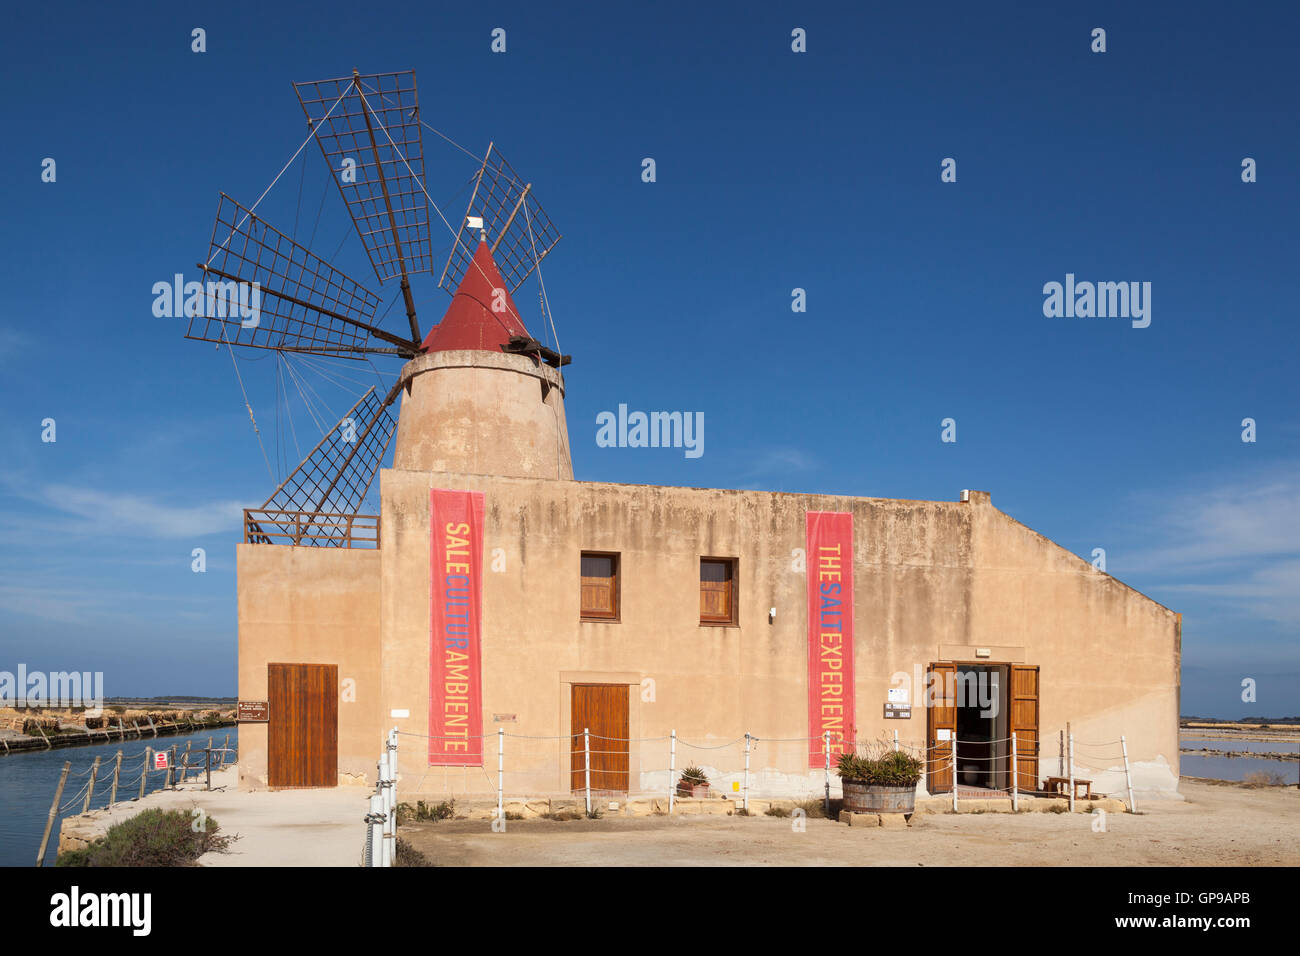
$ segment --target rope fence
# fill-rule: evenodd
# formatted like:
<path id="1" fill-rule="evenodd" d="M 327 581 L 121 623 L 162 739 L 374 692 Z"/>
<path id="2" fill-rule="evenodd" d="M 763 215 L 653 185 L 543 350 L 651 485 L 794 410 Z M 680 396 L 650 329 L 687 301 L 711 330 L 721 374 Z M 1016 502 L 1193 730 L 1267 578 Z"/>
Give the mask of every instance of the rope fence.
<path id="1" fill-rule="evenodd" d="M 664 799 L 671 814 L 678 798 L 722 793 L 748 812 L 751 798 L 806 800 L 821 795 L 827 810 L 841 789 L 834 767 L 844 751 L 903 752 L 923 762 L 922 784 L 931 795 L 950 792 L 954 811 L 968 799 L 1009 799 L 1018 812 L 1022 796 L 1050 794 L 1066 797 L 1073 811 L 1079 787 L 1120 774 L 1130 810 L 1135 811 L 1126 740 L 1076 743 L 1071 733 L 1068 773 L 1049 775 L 1038 738 L 1015 734 L 997 738 L 960 739 L 954 733 L 931 744 L 897 737 L 855 742 L 833 734 L 805 737 L 769 737 L 747 734 L 721 741 L 685 739 L 673 731 L 665 736 L 616 738 L 590 732 L 544 736 L 509 733 L 503 728 L 494 733 L 471 736 L 435 736 L 395 730 L 395 735 L 421 741 L 435 761 L 453 740 L 459 748 L 456 766 L 433 765 L 408 778 L 412 793 L 478 798 L 495 794 L 497 815 L 504 816 L 507 802 L 518 804 L 563 795 L 581 800 L 588 815 L 595 813 L 600 800 Z"/>
<path id="2" fill-rule="evenodd" d="M 35 864 L 42 867 L 54 823 L 64 817 L 107 808 L 115 804 L 141 799 L 148 793 L 176 787 L 189 781 L 192 775 L 205 774 L 205 784 L 210 788 L 212 769 L 220 770 L 235 759 L 237 750 L 229 746 L 230 738 L 228 733 L 221 747 L 213 746 L 213 738 L 209 738 L 209 747 L 192 749 L 192 740 L 179 753 L 177 746 L 156 750 L 150 746 L 129 755 L 119 751 L 106 761 L 97 756 L 90 766 L 81 771 L 73 772 L 71 760 L 65 762 L 50 808 Z M 70 798 L 64 799 L 68 780 L 87 778 Z M 139 766 L 130 765 L 139 758 Z M 151 781 L 157 779 L 157 784 L 151 788 Z M 156 758 L 160 755 L 166 755 L 160 762 Z"/>

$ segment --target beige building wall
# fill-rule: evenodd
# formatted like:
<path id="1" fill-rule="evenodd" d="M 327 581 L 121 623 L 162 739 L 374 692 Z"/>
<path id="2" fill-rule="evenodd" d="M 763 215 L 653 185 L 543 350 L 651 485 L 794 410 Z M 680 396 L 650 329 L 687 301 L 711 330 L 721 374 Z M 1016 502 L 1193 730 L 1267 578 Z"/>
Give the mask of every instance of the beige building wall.
<path id="1" fill-rule="evenodd" d="M 373 782 L 385 730 L 380 698 L 380 555 L 378 551 L 311 547 L 241 544 L 237 546 L 239 653 L 239 696 L 241 700 L 267 700 L 268 663 L 337 664 L 340 689 L 338 712 L 339 784 Z M 241 788 L 259 789 L 267 787 L 267 723 L 242 723 L 239 727 L 239 775 Z"/>
<path id="2" fill-rule="evenodd" d="M 1174 789 L 1178 770 L 1179 617 L 993 508 L 986 493 L 972 492 L 970 502 L 933 502 L 662 487 L 389 470 L 382 471 L 381 630 L 383 723 L 414 735 L 427 734 L 430 628 L 429 491 L 432 487 L 484 491 L 483 730 L 563 740 L 506 740 L 508 795 L 568 792 L 569 689 L 574 682 L 627 683 L 632 738 L 679 736 L 676 769 L 698 762 L 724 790 L 743 775 L 743 744 L 730 743 L 747 732 L 760 738 L 751 755 L 752 786 L 768 793 L 818 793 L 824 772 L 810 768 L 801 737 L 808 735 L 806 581 L 792 554 L 805 546 L 806 511 L 848 511 L 854 515 L 856 711 L 859 739 L 899 737 L 906 744 L 924 746 L 927 725 L 918 687 L 910 686 L 914 707 L 909 721 L 883 718 L 888 687 L 916 681 L 931 661 L 974 659 L 978 647 L 992 652 L 984 662 L 1028 663 L 1040 666 L 1040 777 L 1055 772 L 1057 730 L 1069 722 L 1079 742 L 1099 746 L 1075 757 L 1101 791 L 1123 788 L 1117 738 L 1125 734 L 1139 788 Z M 400 763 L 404 791 L 431 795 L 493 792 L 496 784 L 496 748 L 490 740 L 484 768 L 429 768 L 419 736 L 402 737 Z M 579 621 L 579 558 L 584 549 L 621 554 L 621 619 L 617 624 Z M 698 567 L 700 556 L 739 558 L 739 624 L 733 628 L 700 625 Z M 632 789 L 662 793 L 670 783 L 666 742 L 632 743 Z M 691 751 L 686 742 L 718 749 Z"/>

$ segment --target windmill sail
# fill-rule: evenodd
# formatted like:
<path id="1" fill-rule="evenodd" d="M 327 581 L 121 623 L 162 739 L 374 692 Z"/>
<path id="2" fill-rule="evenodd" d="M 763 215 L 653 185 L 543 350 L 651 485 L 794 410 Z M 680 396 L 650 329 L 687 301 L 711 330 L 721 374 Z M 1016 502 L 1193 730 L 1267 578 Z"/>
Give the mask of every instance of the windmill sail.
<path id="1" fill-rule="evenodd" d="M 414 72 L 362 75 L 355 72 L 351 77 L 295 83 L 294 88 L 380 282 L 400 277 L 413 339 L 420 339 L 407 275 L 433 271 L 428 201 L 424 186 L 424 155 Z"/>
<path id="2" fill-rule="evenodd" d="M 377 518 L 357 513 L 381 465 L 397 424 L 373 386 L 366 392 L 264 503 L 262 508 L 245 512 L 246 537 L 249 542 L 342 547 L 357 547 L 358 539 L 373 540 L 377 547 Z"/>
<path id="3" fill-rule="evenodd" d="M 531 184 L 522 182 L 494 145 L 489 145 L 488 152 L 476 176 L 466 215 L 481 217 L 493 257 L 510 291 L 514 292 L 561 239 L 560 235 L 532 192 Z M 439 286 L 453 295 L 473 261 L 474 249 L 470 244 L 456 241 L 443 269 Z"/>
<path id="4" fill-rule="evenodd" d="M 419 344 L 374 327 L 374 316 L 380 301 L 378 296 L 256 216 L 249 210 L 222 192 L 206 261 L 198 265 L 204 274 L 202 306 L 191 318 L 186 338 L 266 349 L 360 358 L 369 352 L 412 354 Z M 231 307 L 234 300 L 251 307 L 243 310 Z M 388 342 L 387 346 L 373 344 L 372 339 Z"/>

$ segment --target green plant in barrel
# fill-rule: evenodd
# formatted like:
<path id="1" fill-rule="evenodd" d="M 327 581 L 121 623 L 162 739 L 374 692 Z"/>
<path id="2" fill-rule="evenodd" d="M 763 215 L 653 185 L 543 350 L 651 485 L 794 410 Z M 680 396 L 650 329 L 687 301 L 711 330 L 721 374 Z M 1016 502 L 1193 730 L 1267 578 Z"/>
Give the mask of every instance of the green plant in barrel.
<path id="1" fill-rule="evenodd" d="M 851 812 L 911 814 L 914 810 L 916 788 L 924 770 L 924 762 L 910 753 L 883 745 L 869 750 L 865 753 L 847 752 L 840 755 L 837 764 L 837 773 L 841 779 L 845 809 Z"/>

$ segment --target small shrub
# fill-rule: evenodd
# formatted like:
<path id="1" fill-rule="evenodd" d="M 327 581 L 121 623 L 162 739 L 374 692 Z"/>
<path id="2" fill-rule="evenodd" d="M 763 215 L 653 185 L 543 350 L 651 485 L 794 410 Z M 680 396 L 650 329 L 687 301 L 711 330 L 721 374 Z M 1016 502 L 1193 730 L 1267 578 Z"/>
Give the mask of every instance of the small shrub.
<path id="1" fill-rule="evenodd" d="M 575 820 L 582 819 L 584 815 L 581 811 L 575 810 L 561 810 L 544 813 L 540 816 L 544 819 L 560 822 L 565 822 Z"/>
<path id="2" fill-rule="evenodd" d="M 791 816 L 791 811 L 784 807 L 773 805 L 768 808 L 765 812 L 765 815 L 774 817 L 787 818 Z"/>
<path id="3" fill-rule="evenodd" d="M 830 801 L 830 810 L 829 815 L 825 808 L 825 801 L 821 798 L 811 798 L 796 802 L 796 807 L 804 811 L 806 818 L 837 819 L 843 804 L 843 800 L 835 799 Z"/>
<path id="4" fill-rule="evenodd" d="M 208 852 L 226 852 L 237 837 L 222 836 L 214 817 L 206 817 L 203 829 L 197 833 L 191 828 L 195 818 L 187 811 L 153 809 L 146 810 L 110 827 L 104 836 L 82 849 L 62 854 L 57 858 L 56 867 L 174 867 L 195 865 L 200 856 Z"/>
<path id="5" fill-rule="evenodd" d="M 1059 814 L 1068 812 L 1068 808 L 1065 804 L 1056 803 L 1046 809 L 1046 812 Z"/>
<path id="6" fill-rule="evenodd" d="M 425 854 L 413 846 L 403 838 L 398 837 L 396 841 L 394 864 L 399 867 L 427 867 L 434 865 Z"/>
<path id="7" fill-rule="evenodd" d="M 1281 786 L 1286 784 L 1286 780 L 1279 774 L 1275 772 L 1269 772 L 1262 771 L 1250 773 L 1243 778 L 1243 782 L 1246 786 L 1254 788 L 1258 787 Z"/>
<path id="8" fill-rule="evenodd" d="M 405 823 L 418 822 L 432 822 L 455 818 L 455 799 L 434 804 L 429 804 L 422 800 L 418 801 L 414 807 L 407 803 L 400 803 L 397 808 L 397 821 L 399 826 Z"/>

